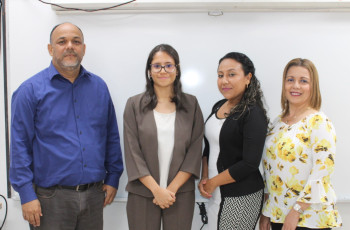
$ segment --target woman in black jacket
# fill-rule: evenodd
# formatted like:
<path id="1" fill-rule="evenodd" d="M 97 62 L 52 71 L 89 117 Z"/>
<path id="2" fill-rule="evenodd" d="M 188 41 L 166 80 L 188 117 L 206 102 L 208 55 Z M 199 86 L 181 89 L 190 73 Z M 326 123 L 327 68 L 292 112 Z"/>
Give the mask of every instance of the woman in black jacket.
<path id="1" fill-rule="evenodd" d="M 210 199 L 208 205 L 208 230 L 217 229 L 221 230 L 230 229 L 253 230 L 258 220 L 262 205 L 264 184 L 259 169 L 260 162 L 267 130 L 268 120 L 263 103 L 263 94 L 260 88 L 260 84 L 255 75 L 255 69 L 251 60 L 243 53 L 231 52 L 219 60 L 217 87 L 225 98 L 215 104 L 210 115 L 207 120 L 205 130 L 205 147 L 203 155 L 202 178 L 198 186 L 202 196 Z"/>

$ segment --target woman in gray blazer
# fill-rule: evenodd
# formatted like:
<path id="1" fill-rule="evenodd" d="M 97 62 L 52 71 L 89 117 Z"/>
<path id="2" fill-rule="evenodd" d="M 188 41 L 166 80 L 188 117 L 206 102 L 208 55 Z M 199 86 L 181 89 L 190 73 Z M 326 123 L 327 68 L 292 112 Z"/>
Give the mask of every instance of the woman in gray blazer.
<path id="1" fill-rule="evenodd" d="M 155 47 L 149 55 L 146 66 L 146 92 L 134 96 L 128 99 L 124 113 L 124 142 L 126 166 L 128 177 L 128 183 L 126 189 L 129 193 L 127 204 L 127 215 L 130 230 L 155 230 L 160 229 L 162 220 L 164 230 L 191 230 L 195 199 L 194 188 L 194 180 L 200 176 L 201 153 L 204 124 L 201 110 L 195 97 L 182 92 L 180 79 L 181 73 L 178 52 L 169 45 L 162 44 Z"/>

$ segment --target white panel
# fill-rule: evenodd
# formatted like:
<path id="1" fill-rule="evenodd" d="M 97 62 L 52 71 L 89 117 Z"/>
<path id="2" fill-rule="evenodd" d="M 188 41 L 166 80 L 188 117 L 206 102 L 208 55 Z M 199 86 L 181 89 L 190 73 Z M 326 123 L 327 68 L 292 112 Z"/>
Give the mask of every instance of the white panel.
<path id="1" fill-rule="evenodd" d="M 192 0 L 188 1 L 184 0 L 171 0 L 167 1 L 161 0 L 138 0 L 114 9 L 114 12 L 124 13 L 137 12 L 192 12 L 215 11 L 231 12 L 234 11 L 350 11 L 350 0 L 291 0 L 287 1 L 279 0 L 222 0 L 218 1 L 212 0 Z M 87 9 L 96 9 L 108 7 L 126 2 L 128 1 L 114 0 L 53 0 L 50 2 L 65 7 Z M 59 11 L 64 11 L 68 10 L 56 6 L 52 6 L 53 9 Z"/>
<path id="2" fill-rule="evenodd" d="M 350 13 L 319 13 L 299 12 L 277 13 L 226 13 L 220 17 L 209 17 L 206 13 L 140 14 L 69 14 L 56 15 L 49 5 L 43 4 L 36 0 L 9 0 L 9 66 L 10 95 L 20 84 L 31 76 L 49 65 L 51 58 L 46 50 L 50 31 L 54 25 L 68 21 L 77 24 L 84 32 L 87 49 L 83 64 L 87 69 L 101 76 L 108 84 L 116 109 L 121 137 L 123 136 L 122 117 L 127 98 L 145 89 L 144 71 L 148 54 L 153 47 L 160 43 L 168 43 L 174 46 L 179 52 L 183 76 L 183 80 L 199 76 L 198 81 L 183 81 L 184 91 L 196 95 L 206 118 L 213 104 L 222 97 L 218 91 L 216 83 L 216 71 L 218 59 L 231 50 L 245 53 L 253 60 L 266 97 L 270 118 L 275 118 L 281 109 L 279 104 L 283 67 L 291 58 L 298 57 L 309 58 L 315 63 L 319 73 L 323 102 L 322 109 L 332 120 L 336 128 L 338 138 L 335 174 L 333 178 L 334 184 L 339 200 L 338 207 L 343 218 L 344 226 L 338 230 L 350 230 L 350 203 L 344 203 L 350 201 L 350 183 L 345 181 L 350 173 L 350 157 L 348 143 L 350 139 L 349 113 L 350 114 L 349 100 L 350 70 L 349 66 L 350 54 Z M 124 172 L 115 202 L 104 210 L 104 230 L 126 230 L 127 223 L 124 200 L 126 199 L 125 187 L 127 179 Z M 29 225 L 22 219 L 20 202 L 10 199 L 9 204 L 10 211 L 4 229 L 26 229 Z M 4 136 L 0 133 L 0 192 L 6 192 L 6 169 L 4 165 L 5 156 L 3 150 Z M 193 229 L 201 229 L 199 210 L 195 209 Z M 3 115 L 3 102 L 0 101 L 0 111 Z M 3 132 L 3 126 L 0 125 L 0 131 Z M 0 114 L 0 122 L 4 121 Z M 185 77 L 187 72 L 190 77 Z M 114 3 L 119 1 L 109 1 Z"/>

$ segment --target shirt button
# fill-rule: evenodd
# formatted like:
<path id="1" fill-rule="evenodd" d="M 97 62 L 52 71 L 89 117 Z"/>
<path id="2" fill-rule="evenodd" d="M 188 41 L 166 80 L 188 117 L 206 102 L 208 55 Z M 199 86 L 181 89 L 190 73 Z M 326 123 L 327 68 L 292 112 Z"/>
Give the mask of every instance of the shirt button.
<path id="1" fill-rule="evenodd" d="M 85 148 L 83 148 L 83 151 L 85 151 Z"/>
<path id="2" fill-rule="evenodd" d="M 87 167 L 86 163 L 84 166 L 85 167 Z"/>
<path id="3" fill-rule="evenodd" d="M 82 131 L 80 131 L 80 135 L 82 135 Z"/>
<path id="4" fill-rule="evenodd" d="M 78 100 L 74 99 L 74 103 L 78 102 L 76 101 Z"/>
<path id="5" fill-rule="evenodd" d="M 79 119 L 80 118 L 78 114 L 77 119 Z"/>

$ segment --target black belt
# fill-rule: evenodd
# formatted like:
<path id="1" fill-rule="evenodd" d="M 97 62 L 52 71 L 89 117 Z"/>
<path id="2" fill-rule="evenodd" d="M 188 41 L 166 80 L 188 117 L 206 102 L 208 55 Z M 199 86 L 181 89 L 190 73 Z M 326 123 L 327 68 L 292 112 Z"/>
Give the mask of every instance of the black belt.
<path id="1" fill-rule="evenodd" d="M 67 189 L 71 190 L 80 191 L 85 191 L 92 187 L 97 186 L 99 186 L 103 184 L 103 183 L 101 180 L 100 182 L 96 182 L 87 184 L 85 184 L 74 186 L 58 185 L 50 187 L 52 188 Z"/>

